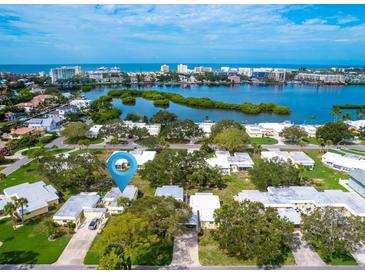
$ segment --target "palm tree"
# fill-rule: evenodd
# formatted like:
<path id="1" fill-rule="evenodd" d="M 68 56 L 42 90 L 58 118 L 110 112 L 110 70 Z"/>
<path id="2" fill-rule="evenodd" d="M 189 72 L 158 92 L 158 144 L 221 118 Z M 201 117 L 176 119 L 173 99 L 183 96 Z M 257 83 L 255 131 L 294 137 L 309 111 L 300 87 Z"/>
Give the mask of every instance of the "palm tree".
<path id="1" fill-rule="evenodd" d="M 22 224 L 24 221 L 24 217 L 23 219 L 24 213 L 24 206 L 28 206 L 28 201 L 27 199 L 22 197 L 22 198 L 17 199 L 15 203 L 16 208 L 20 208 L 21 210 L 21 214 Z"/>
<path id="2" fill-rule="evenodd" d="M 335 118 L 335 116 L 339 117 L 340 116 L 342 112 L 341 113 L 341 108 L 338 106 L 334 106 L 332 110 L 332 114 Z"/>
<path id="3" fill-rule="evenodd" d="M 323 152 L 325 145 L 325 140 L 321 138 L 320 139 L 319 137 L 318 142 L 321 147 L 321 151 Z"/>
<path id="4" fill-rule="evenodd" d="M 343 115 L 343 120 L 351 120 L 351 114 L 349 113 L 345 113 L 344 117 Z"/>
<path id="5" fill-rule="evenodd" d="M 333 141 L 331 140 L 326 140 L 325 144 L 327 147 L 327 152 L 330 145 L 331 147 L 333 145 Z"/>
<path id="6" fill-rule="evenodd" d="M 3 210 L 4 214 L 5 215 L 9 215 L 12 219 L 12 220 L 14 224 L 14 220 L 16 209 L 16 207 L 13 203 L 9 202 L 7 203 L 6 203 Z"/>
<path id="7" fill-rule="evenodd" d="M 254 154 L 255 154 L 259 155 L 262 151 L 262 146 L 259 144 L 253 144 L 253 146 Z"/>

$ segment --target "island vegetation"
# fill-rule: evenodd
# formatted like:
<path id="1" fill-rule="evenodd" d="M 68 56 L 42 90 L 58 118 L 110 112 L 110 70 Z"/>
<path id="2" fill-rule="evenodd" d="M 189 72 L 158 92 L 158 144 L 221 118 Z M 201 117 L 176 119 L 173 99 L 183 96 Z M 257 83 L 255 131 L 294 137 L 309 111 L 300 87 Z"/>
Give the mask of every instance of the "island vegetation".
<path id="1" fill-rule="evenodd" d="M 152 100 L 155 106 L 161 107 L 168 107 L 170 102 L 194 108 L 219 109 L 230 110 L 237 111 L 249 114 L 272 113 L 279 115 L 288 115 L 291 111 L 289 107 L 273 104 L 275 103 L 260 103 L 256 104 L 245 102 L 241 104 L 226 103 L 224 102 L 212 100 L 208 98 L 201 98 L 185 97 L 177 93 L 154 91 L 130 90 L 125 89 L 121 90 L 110 90 L 108 94 L 110 101 L 113 97 L 117 97 L 121 98 L 124 104 L 125 98 L 133 98 L 140 97 L 147 100 Z"/>

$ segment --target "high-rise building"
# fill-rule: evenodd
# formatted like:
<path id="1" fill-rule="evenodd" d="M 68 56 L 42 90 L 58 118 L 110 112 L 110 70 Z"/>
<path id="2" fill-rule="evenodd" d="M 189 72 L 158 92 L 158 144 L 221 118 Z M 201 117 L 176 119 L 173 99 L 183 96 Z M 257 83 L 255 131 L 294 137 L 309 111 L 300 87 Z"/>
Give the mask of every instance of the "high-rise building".
<path id="1" fill-rule="evenodd" d="M 177 72 L 182 74 L 186 74 L 188 71 L 188 67 L 187 65 L 179 64 L 177 67 Z"/>
<path id="2" fill-rule="evenodd" d="M 50 70 L 50 74 L 52 81 L 52 83 L 54 83 L 61 79 L 70 79 L 76 75 L 80 75 L 81 73 L 81 67 L 79 66 L 62 66 L 64 67 L 57 68 L 53 68 Z"/>
<path id="3" fill-rule="evenodd" d="M 160 71 L 164 73 L 168 73 L 169 71 L 169 66 L 165 64 L 160 67 Z"/>

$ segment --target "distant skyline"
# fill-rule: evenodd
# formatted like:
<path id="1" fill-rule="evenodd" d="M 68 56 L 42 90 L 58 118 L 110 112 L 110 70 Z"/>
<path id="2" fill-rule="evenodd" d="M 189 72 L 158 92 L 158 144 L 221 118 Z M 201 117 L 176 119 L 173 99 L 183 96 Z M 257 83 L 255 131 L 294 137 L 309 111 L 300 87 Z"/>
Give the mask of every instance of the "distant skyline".
<path id="1" fill-rule="evenodd" d="M 365 65 L 365 5 L 0 5 L 0 64 L 83 64 L 106 63 L 209 63 L 272 64 Z"/>

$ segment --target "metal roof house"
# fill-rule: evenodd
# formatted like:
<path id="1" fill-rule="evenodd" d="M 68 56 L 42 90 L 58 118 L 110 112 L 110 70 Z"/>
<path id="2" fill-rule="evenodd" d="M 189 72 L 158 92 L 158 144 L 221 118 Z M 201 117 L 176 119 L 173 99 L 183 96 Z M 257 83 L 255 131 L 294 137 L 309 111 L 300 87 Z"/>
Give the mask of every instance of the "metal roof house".
<path id="1" fill-rule="evenodd" d="M 79 193 L 81 194 L 71 196 L 55 214 L 52 220 L 59 224 L 63 225 L 70 221 L 74 223 L 78 228 L 83 222 L 83 221 L 89 217 L 86 211 L 91 212 L 96 211 L 101 211 L 105 212 L 107 210 L 104 208 L 96 208 L 97 203 L 100 201 L 100 197 L 95 191 L 90 193 Z"/>
<path id="2" fill-rule="evenodd" d="M 349 183 L 348 181 L 349 186 L 362 195 L 365 196 L 365 170 L 359 169 L 354 169 L 349 172 L 350 179 L 349 177 Z"/>
<path id="3" fill-rule="evenodd" d="M 192 219 L 197 220 L 203 228 L 214 229 L 215 227 L 214 213 L 216 209 L 220 208 L 220 203 L 219 196 L 215 195 L 212 193 L 196 193 L 190 197 L 190 206 L 192 209 L 193 214 Z"/>
<path id="4" fill-rule="evenodd" d="M 313 169 L 314 165 L 315 165 L 315 161 L 302 151 L 293 151 L 289 152 L 285 151 L 262 151 L 261 153 L 261 157 L 269 161 L 283 161 L 288 162 L 288 161 L 294 165 L 301 165 L 307 168 Z"/>
<path id="5" fill-rule="evenodd" d="M 135 150 L 137 151 L 133 151 L 127 152 L 134 156 L 137 162 L 139 168 L 141 168 L 146 162 L 151 161 L 154 159 L 157 153 L 156 151 L 139 151 Z M 121 166 L 128 162 L 127 161 L 126 159 L 120 159 L 116 161 L 116 165 L 119 166 Z M 120 151 L 114 151 L 112 154 L 112 155 L 118 152 Z M 108 159 L 107 162 L 109 159 L 108 157 Z"/>
<path id="6" fill-rule="evenodd" d="M 230 174 L 230 172 L 237 172 L 249 169 L 253 167 L 254 163 L 248 153 L 234 153 L 234 157 L 233 155 L 232 157 L 228 151 L 216 151 L 215 153 L 215 157 L 206 159 L 207 164 L 212 167 L 217 167 L 221 169 L 223 173 L 228 174 Z"/>
<path id="7" fill-rule="evenodd" d="M 328 166 L 334 169 L 346 172 L 348 172 L 354 169 L 360 169 L 365 170 L 365 161 L 362 157 L 351 154 L 347 154 L 343 155 L 331 152 L 328 152 L 323 155 L 322 156 L 322 162 Z"/>
<path id="8" fill-rule="evenodd" d="M 180 201 L 184 201 L 184 192 L 183 188 L 176 185 L 165 185 L 161 187 L 157 187 L 155 194 L 155 196 L 160 197 L 172 197 L 176 200 Z"/>
<path id="9" fill-rule="evenodd" d="M 34 183 L 26 183 L 7 188 L 3 190 L 4 194 L 7 199 L 3 199 L 3 201 L 9 201 L 14 202 L 20 198 L 27 198 L 28 203 L 23 209 L 23 216 L 25 220 L 48 212 L 49 208 L 59 203 L 59 197 L 55 188 L 50 185 L 46 185 L 43 181 L 39 181 Z M 2 210 L 6 203 L 0 201 L 0 211 Z M 17 209 L 18 214 L 21 215 L 22 214 L 21 209 Z"/>
<path id="10" fill-rule="evenodd" d="M 242 202 L 246 199 L 263 203 L 266 207 L 285 208 L 291 208 L 303 214 L 311 214 L 315 208 L 328 206 L 345 209 L 350 215 L 365 217 L 365 199 L 351 192 L 344 192 L 340 190 L 326 190 L 322 192 L 318 192 L 314 187 L 298 186 L 292 186 L 288 187 L 268 187 L 268 192 L 261 192 L 257 190 L 244 190 L 238 193 L 238 195 L 234 197 L 236 201 Z"/>
<path id="11" fill-rule="evenodd" d="M 138 189 L 136 186 L 132 185 L 127 185 L 127 186 L 122 193 L 118 187 L 112 187 L 103 198 L 103 203 L 110 213 L 115 214 L 120 213 L 124 211 L 123 207 L 118 205 L 118 199 L 121 197 L 127 198 L 131 200 L 136 199 L 138 195 Z"/>

